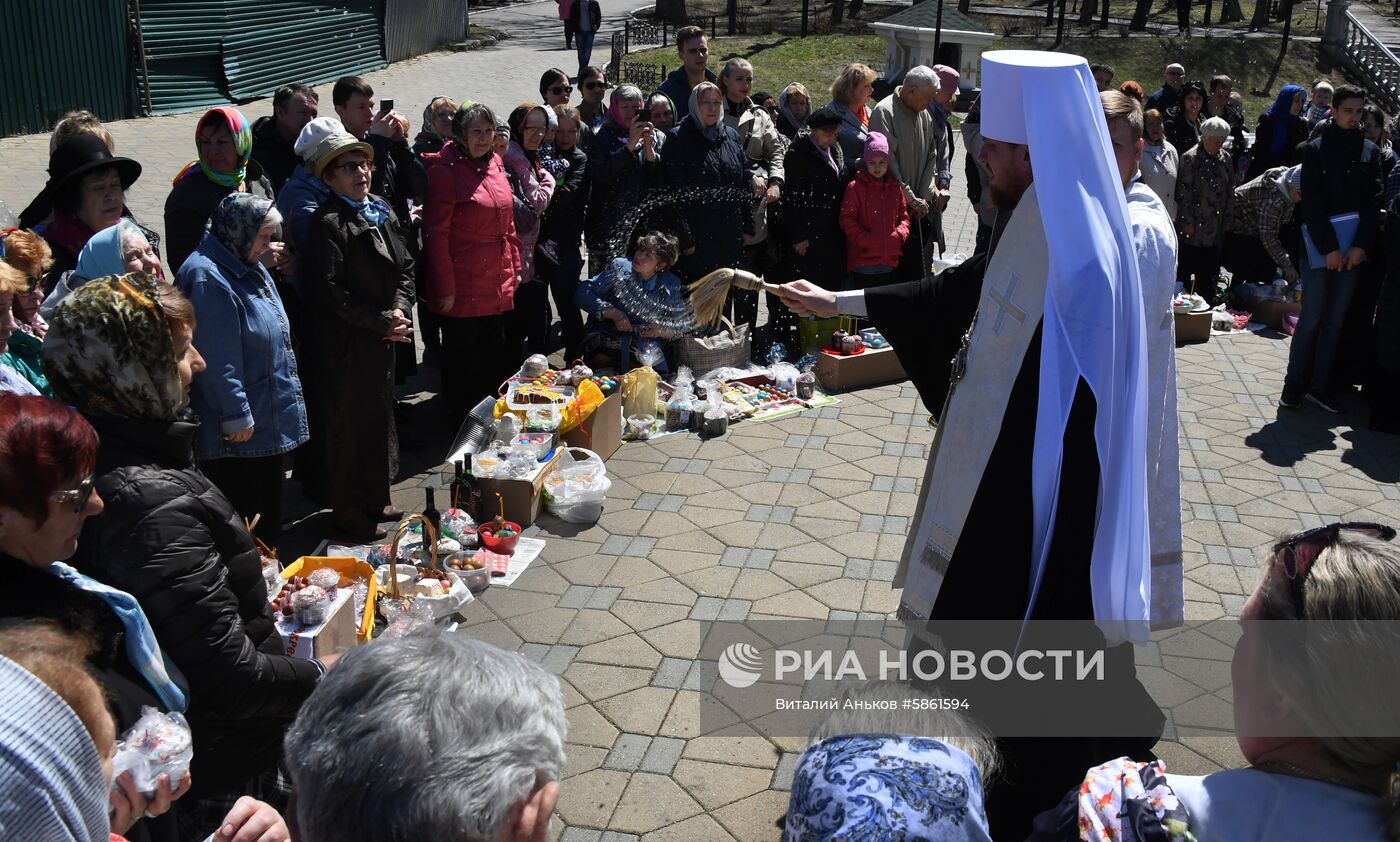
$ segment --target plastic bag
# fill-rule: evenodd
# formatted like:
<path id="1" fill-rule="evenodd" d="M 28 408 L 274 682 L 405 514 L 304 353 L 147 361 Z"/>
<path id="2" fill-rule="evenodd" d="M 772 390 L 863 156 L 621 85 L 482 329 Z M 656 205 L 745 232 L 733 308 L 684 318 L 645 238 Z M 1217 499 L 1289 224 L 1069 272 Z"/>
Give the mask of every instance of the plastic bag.
<path id="1" fill-rule="evenodd" d="M 568 448 L 562 453 L 556 468 L 543 483 L 542 493 L 547 510 L 561 519 L 571 523 L 593 523 L 600 517 L 611 482 L 607 476 L 604 462 L 598 454 L 584 448 Z"/>
<path id="2" fill-rule="evenodd" d="M 622 376 L 623 416 L 629 418 L 634 416 L 655 415 L 658 395 L 658 376 L 652 365 L 656 362 L 659 355 L 650 348 L 646 348 L 639 355 L 642 366 L 627 373 Z"/>
<path id="3" fill-rule="evenodd" d="M 193 755 L 193 740 L 191 730 L 184 716 L 178 712 L 164 713 L 153 707 L 142 707 L 142 715 L 122 739 L 117 742 L 113 763 L 113 778 L 125 771 L 131 771 L 133 784 L 149 798 L 154 796 L 159 775 L 164 774 L 169 777 L 171 790 L 177 788 L 188 771 Z"/>

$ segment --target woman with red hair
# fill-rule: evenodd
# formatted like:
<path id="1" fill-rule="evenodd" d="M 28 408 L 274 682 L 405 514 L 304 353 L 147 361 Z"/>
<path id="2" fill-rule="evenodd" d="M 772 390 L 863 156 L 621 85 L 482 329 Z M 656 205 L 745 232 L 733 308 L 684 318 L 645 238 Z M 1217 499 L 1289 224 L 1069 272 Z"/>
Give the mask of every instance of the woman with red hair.
<path id="1" fill-rule="evenodd" d="M 0 575 L 7 585 L 0 589 L 0 620 L 44 620 L 89 639 L 96 645 L 87 662 L 107 693 L 120 731 L 134 725 L 144 704 L 168 711 L 184 711 L 188 699 L 183 676 L 166 661 L 147 618 L 133 597 L 85 576 L 63 562 L 75 553 L 84 521 L 102 512 L 105 503 L 93 487 L 99 441 L 91 425 L 75 410 L 45 397 L 0 394 Z M 134 819 L 163 814 L 190 787 L 191 778 L 173 782 L 162 774 L 154 797 L 148 801 L 126 776 L 113 790 L 112 803 L 119 815 Z"/>

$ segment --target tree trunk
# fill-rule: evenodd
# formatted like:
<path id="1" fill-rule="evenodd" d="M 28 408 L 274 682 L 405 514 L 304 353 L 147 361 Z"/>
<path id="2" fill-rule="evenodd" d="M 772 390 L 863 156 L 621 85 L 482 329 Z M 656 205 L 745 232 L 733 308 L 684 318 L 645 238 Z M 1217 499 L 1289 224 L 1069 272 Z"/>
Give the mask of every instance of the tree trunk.
<path id="1" fill-rule="evenodd" d="M 1145 31 L 1147 27 L 1148 18 L 1150 14 L 1152 5 L 1152 0 L 1137 0 L 1136 6 L 1132 17 L 1129 26 L 1130 31 Z"/>
<path id="2" fill-rule="evenodd" d="M 1211 21 L 1213 6 L 1213 0 L 1205 0 L 1205 7 L 1203 23 L 1202 25 L 1207 27 L 1211 25 Z"/>
<path id="3" fill-rule="evenodd" d="M 831 24 L 833 28 L 841 24 L 843 17 L 843 3 L 839 0 L 834 0 L 832 5 Z"/>
<path id="4" fill-rule="evenodd" d="M 1058 14 L 1056 38 L 1052 49 L 1057 49 L 1063 44 L 1068 0 L 1059 0 L 1059 9 Z"/>
<path id="5" fill-rule="evenodd" d="M 1084 26 L 1088 26 L 1092 24 L 1098 13 L 1098 4 L 1097 0 L 1082 0 L 1079 17 L 1079 25 Z"/>
<path id="6" fill-rule="evenodd" d="M 1270 0 L 1257 0 L 1257 4 L 1249 26 L 1249 31 L 1258 31 L 1264 28 L 1268 23 L 1270 8 Z"/>
<path id="7" fill-rule="evenodd" d="M 1223 25 L 1238 22 L 1244 20 L 1242 9 L 1238 0 L 1223 0 L 1222 5 L 1219 23 Z"/>
<path id="8" fill-rule="evenodd" d="M 958 12 L 965 14 L 969 13 L 971 0 L 959 0 L 958 5 Z"/>
<path id="9" fill-rule="evenodd" d="M 1109 25 L 1110 4 L 1109 0 L 1102 0 L 1101 13 L 1099 27 L 1102 31 L 1108 29 Z"/>
<path id="10" fill-rule="evenodd" d="M 1291 32 L 1291 25 L 1293 0 L 1280 0 L 1285 15 L 1280 50 L 1264 88 L 1265 92 L 1272 91 L 1281 67 L 1282 63 L 1286 55 Z"/>
<path id="11" fill-rule="evenodd" d="M 810 0 L 802 0 L 802 10 L 800 36 L 804 38 L 808 36 L 809 30 L 810 8 Z"/>
<path id="12" fill-rule="evenodd" d="M 1055 14 L 1058 3 L 1058 0 L 1047 0 L 1046 7 L 1046 16 L 1045 23 L 1047 26 L 1055 24 Z"/>

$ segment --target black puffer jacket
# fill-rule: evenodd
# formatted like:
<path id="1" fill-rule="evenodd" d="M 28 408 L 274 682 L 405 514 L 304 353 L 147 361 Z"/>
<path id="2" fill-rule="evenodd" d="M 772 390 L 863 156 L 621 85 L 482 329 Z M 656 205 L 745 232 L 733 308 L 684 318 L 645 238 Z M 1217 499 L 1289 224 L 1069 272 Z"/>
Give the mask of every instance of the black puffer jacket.
<path id="1" fill-rule="evenodd" d="M 279 759 L 282 734 L 316 684 L 321 671 L 314 662 L 282 655 L 254 542 L 228 500 L 196 467 L 192 450 L 197 424 L 90 417 L 101 441 L 95 487 L 106 503 L 104 514 L 86 521 L 72 565 L 88 575 L 134 596 L 145 612 L 163 650 L 185 675 L 191 694 L 188 717 L 194 730 L 196 748 L 193 771 L 195 795 L 223 792 L 272 767 Z"/>

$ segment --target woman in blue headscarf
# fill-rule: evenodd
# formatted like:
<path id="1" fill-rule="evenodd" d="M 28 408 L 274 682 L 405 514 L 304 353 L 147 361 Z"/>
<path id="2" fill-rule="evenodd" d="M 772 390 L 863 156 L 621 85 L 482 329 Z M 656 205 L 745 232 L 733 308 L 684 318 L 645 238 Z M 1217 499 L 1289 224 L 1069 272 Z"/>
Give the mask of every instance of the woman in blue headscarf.
<path id="1" fill-rule="evenodd" d="M 87 282 L 105 277 L 125 275 L 129 272 L 141 272 L 164 279 L 163 269 L 159 256 L 141 229 L 128 219 L 123 220 L 93 235 L 79 252 L 76 268 L 63 274 L 40 308 L 40 314 L 46 320 L 51 319 L 57 305 L 72 292 Z"/>
<path id="2" fill-rule="evenodd" d="M 1307 125 L 1300 117 L 1306 93 L 1299 85 L 1288 85 L 1283 88 L 1270 108 L 1259 117 L 1255 140 L 1252 148 L 1252 159 L 1244 177 L 1244 181 L 1252 180 L 1270 168 L 1292 166 L 1298 162 L 1296 152 L 1297 146 L 1307 140 Z"/>

